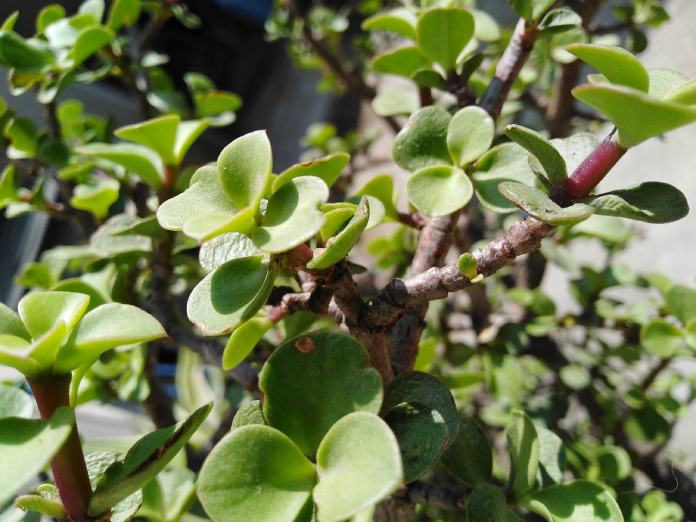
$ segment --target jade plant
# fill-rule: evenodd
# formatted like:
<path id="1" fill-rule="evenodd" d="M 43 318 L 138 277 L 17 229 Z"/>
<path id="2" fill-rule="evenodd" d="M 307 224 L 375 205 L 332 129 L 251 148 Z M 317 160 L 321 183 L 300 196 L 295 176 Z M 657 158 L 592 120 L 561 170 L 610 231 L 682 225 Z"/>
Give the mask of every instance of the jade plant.
<path id="1" fill-rule="evenodd" d="M 678 521 L 696 518 L 696 484 L 678 450 L 670 445 L 674 428 L 696 394 L 696 383 L 678 364 L 696 353 L 696 290 L 658 273 L 640 273 L 615 259 L 639 233 L 632 220 L 656 226 L 686 217 L 690 198 L 668 183 L 669 172 L 654 173 L 656 180 L 609 191 L 596 188 L 633 147 L 696 121 L 696 82 L 673 70 L 646 68 L 638 57 L 652 29 L 670 18 L 658 0 L 632 0 L 613 8 L 614 22 L 604 26 L 594 20 L 605 0 L 509 0 L 514 27 L 501 26 L 486 3 L 472 0 L 360 1 L 335 9 L 320 2 L 277 1 L 266 23 L 267 39 L 283 41 L 296 64 L 322 72 L 318 88 L 361 99 L 377 127 L 341 132 L 327 121 L 306 128 L 303 157 L 294 165 L 279 164 L 265 130 L 232 136 L 240 99 L 195 70 L 173 79 L 166 56 L 151 48 L 165 22 L 200 27 L 194 6 L 175 0 L 85 0 L 74 13 L 55 3 L 40 10 L 32 37 L 15 32 L 16 12 L 0 26 L 0 64 L 7 72 L 11 95 L 34 95 L 47 114 L 44 127 L 13 109 L 13 100 L 0 100 L 4 168 L 0 177 L 0 207 L 7 219 L 38 212 L 68 223 L 83 240 L 45 250 L 14 277 L 28 291 L 18 302 L 0 306 L 0 364 L 11 368 L 0 387 L 0 513 L 10 521 L 39 516 L 78 521 L 94 520 L 326 522 L 407 521 Z M 92 403 L 129 403 L 143 413 L 154 427 L 134 440 L 106 444 L 81 437 L 80 407 Z M 138 105 L 141 121 L 114 129 L 109 120 L 87 113 L 66 87 L 106 80 L 122 84 Z M 212 126 L 230 133 L 229 144 L 202 164 L 186 156 L 192 144 Z M 567 272 L 571 306 L 555 302 L 543 281 L 549 266 Z M 590 241 L 607 254 L 586 264 L 576 252 Z M 172 386 L 157 368 L 162 357 L 177 362 Z"/>

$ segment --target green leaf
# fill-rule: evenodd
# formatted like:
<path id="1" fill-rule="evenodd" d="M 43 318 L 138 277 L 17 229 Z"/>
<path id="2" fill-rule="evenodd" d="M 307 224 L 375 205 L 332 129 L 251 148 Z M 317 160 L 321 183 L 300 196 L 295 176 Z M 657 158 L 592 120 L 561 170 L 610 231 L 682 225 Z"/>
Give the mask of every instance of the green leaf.
<path id="1" fill-rule="evenodd" d="M 419 101 L 416 95 L 413 93 L 401 90 L 391 90 L 379 93 L 372 101 L 372 108 L 377 115 L 382 116 L 410 115 L 419 108 Z"/>
<path id="2" fill-rule="evenodd" d="M 272 186 L 273 193 L 274 192 L 291 180 L 301 176 L 315 176 L 321 179 L 330 187 L 334 184 L 350 160 L 350 155 L 343 152 L 339 152 L 328 156 L 305 162 L 295 165 L 287 169 L 274 179 Z"/>
<path id="3" fill-rule="evenodd" d="M 111 5 L 107 21 L 107 26 L 116 31 L 125 26 L 127 27 L 135 24 L 139 19 L 141 11 L 141 0 L 114 0 Z"/>
<path id="4" fill-rule="evenodd" d="M 446 81 L 439 72 L 431 69 L 418 69 L 410 78 L 420 87 L 432 88 L 446 91 L 447 89 Z"/>
<path id="5" fill-rule="evenodd" d="M 600 475 L 603 480 L 614 482 L 625 479 L 631 475 L 633 470 L 631 458 L 627 451 L 623 448 L 618 446 L 605 445 L 600 448 L 597 460 L 600 470 Z"/>
<path id="6" fill-rule="evenodd" d="M 78 15 L 87 15 L 97 24 L 101 22 L 102 20 L 105 8 L 105 4 L 104 0 L 84 0 L 78 9 Z"/>
<path id="7" fill-rule="evenodd" d="M 416 46 L 408 46 L 383 53 L 375 57 L 370 64 L 370 68 L 374 71 L 380 73 L 397 75 L 409 78 L 418 70 L 428 66 L 431 62 Z"/>
<path id="8" fill-rule="evenodd" d="M 555 225 L 576 223 L 588 218 L 593 212 L 593 208 L 580 202 L 566 208 L 561 207 L 551 200 L 546 194 L 535 188 L 517 182 L 504 182 L 499 184 L 499 190 L 502 195 L 533 217 L 545 223 Z"/>
<path id="9" fill-rule="evenodd" d="M 682 332 L 677 326 L 663 319 L 658 318 L 651 321 L 641 327 L 640 335 L 641 345 L 650 353 L 662 358 L 669 358 L 675 356 L 684 346 L 684 340 Z"/>
<path id="10" fill-rule="evenodd" d="M 509 483 L 516 498 L 519 499 L 533 487 L 536 481 L 539 464 L 539 441 L 535 426 L 529 417 L 520 411 L 513 411 L 512 415 L 513 419 L 506 432 L 511 464 Z"/>
<path id="11" fill-rule="evenodd" d="M 112 217 L 94 233 L 90 239 L 90 249 L 86 254 L 108 257 L 122 255 L 141 255 L 152 251 L 152 239 L 147 236 L 135 234 L 123 234 L 121 233 L 139 223 L 139 219 L 131 215 L 123 214 L 119 214 Z"/>
<path id="12" fill-rule="evenodd" d="M 692 105 L 696 104 L 696 79 L 692 79 L 682 84 L 667 94 L 666 100 L 676 103 L 688 105 Z"/>
<path id="13" fill-rule="evenodd" d="M 565 182 L 568 176 L 566 164 L 560 152 L 547 140 L 535 131 L 518 125 L 509 125 L 505 130 L 505 135 L 526 149 L 538 159 L 542 166 L 549 180 L 554 186 L 562 186 Z"/>
<path id="14" fill-rule="evenodd" d="M 0 364 L 12 367 L 18 370 L 25 375 L 34 375 L 39 373 L 42 369 L 34 360 L 30 358 L 33 347 L 31 343 L 19 337 L 8 335 L 0 335 Z"/>
<path id="15" fill-rule="evenodd" d="M 570 364 L 565 366 L 560 370 L 559 375 L 563 383 L 570 388 L 576 390 L 580 390 L 586 388 L 592 381 L 591 373 L 583 366 Z"/>
<path id="16" fill-rule="evenodd" d="M 541 425 L 537 424 L 535 427 L 539 441 L 539 470 L 537 478 L 539 486 L 543 487 L 563 481 L 563 476 L 566 466 L 566 456 L 562 441 L 559 436 Z M 568 365 L 563 368 L 568 368 Z"/>
<path id="17" fill-rule="evenodd" d="M 392 152 L 394 161 L 402 167 L 413 172 L 425 167 L 451 163 L 449 152 L 447 146 L 447 133 L 451 117 L 444 109 L 434 106 L 428 106 L 415 112 L 395 138 Z"/>
<path id="18" fill-rule="evenodd" d="M 475 23 L 474 38 L 483 42 L 497 42 L 501 37 L 501 33 L 500 28 L 496 20 L 488 13 L 482 10 L 476 9 L 472 9 L 471 12 L 474 17 Z"/>
<path id="19" fill-rule="evenodd" d="M 565 7 L 551 10 L 544 17 L 538 25 L 542 35 L 549 36 L 561 33 L 580 26 L 582 25 L 582 18 L 576 12 L 569 8 Z"/>
<path id="20" fill-rule="evenodd" d="M 448 215 L 464 207 L 469 201 L 473 194 L 473 186 L 467 175 L 461 169 L 449 166 L 434 166 L 421 169 L 410 176 L 407 182 L 407 190 L 409 202 L 420 211 L 431 217 L 435 217 Z"/>
<path id="21" fill-rule="evenodd" d="M 367 226 L 369 218 L 369 208 L 367 202 L 367 198 L 363 197 L 352 218 L 338 234 L 328 239 L 323 249 L 315 249 L 312 260 L 306 264 L 308 269 L 325 269 L 337 263 L 346 257 L 359 240 L 360 236 Z"/>
<path id="22" fill-rule="evenodd" d="M 27 418 L 31 417 L 34 410 L 33 402 L 29 395 L 17 387 L 5 384 L 0 384 L 0 419 L 8 417 L 18 417 Z"/>
<path id="23" fill-rule="evenodd" d="M 0 303 L 0 335 L 12 335 L 29 341 L 31 337 L 19 317 L 8 307 L 2 303 Z"/>
<path id="24" fill-rule="evenodd" d="M 90 212 L 96 217 L 100 219 L 106 217 L 110 206 L 117 201 L 120 188 L 118 181 L 112 178 L 102 178 L 86 183 L 82 183 L 75 186 L 70 202 L 73 207 Z"/>
<path id="25" fill-rule="evenodd" d="M 280 253 L 288 251 L 311 238 L 318 233 L 325 221 L 324 214 L 319 210 L 319 206 L 328 200 L 329 192 L 327 185 L 319 178 L 312 176 L 302 176 L 291 180 L 285 184 L 276 192 L 270 198 L 259 228 L 253 231 L 252 239 L 258 248 L 266 252 L 273 253 Z"/>
<path id="26" fill-rule="evenodd" d="M 447 139 L 447 145 L 451 158 L 455 165 L 462 167 L 477 159 L 488 150 L 493 140 L 495 132 L 495 126 L 493 120 L 486 111 L 476 106 L 469 106 L 458 111 L 452 118 L 448 126 Z"/>
<path id="27" fill-rule="evenodd" d="M 675 316 L 684 324 L 696 316 L 696 290 L 682 285 L 673 285 L 667 292 L 665 299 L 665 311 Z"/>
<path id="28" fill-rule="evenodd" d="M 232 232 L 220 235 L 202 244 L 199 251 L 199 264 L 207 271 L 211 271 L 230 260 L 246 257 L 256 256 L 262 253 L 246 235 Z"/>
<path id="29" fill-rule="evenodd" d="M 312 489 L 317 480 L 314 467 L 291 440 L 284 434 L 270 427 L 261 425 L 248 425 L 236 429 L 222 439 L 209 454 L 201 470 L 198 483 L 198 496 L 206 512 L 214 522 L 238 520 L 291 521 L 296 520 L 299 514 L 310 499 Z"/>
<path id="30" fill-rule="evenodd" d="M 604 85 L 585 85 L 573 89 L 573 96 L 593 107 L 612 120 L 619 130 L 619 142 L 625 147 L 632 147 L 652 137 L 660 135 L 679 127 L 683 126 L 696 120 L 696 109 L 668 101 L 664 101 L 653 98 L 642 92 L 625 87 Z"/>
<path id="31" fill-rule="evenodd" d="M 47 26 L 65 17 L 66 13 L 65 8 L 59 4 L 51 4 L 42 8 L 37 17 L 36 22 L 36 30 L 37 34 L 42 34 Z"/>
<path id="32" fill-rule="evenodd" d="M 165 165 L 176 165 L 177 161 L 175 153 L 175 146 L 177 139 L 177 130 L 181 121 L 179 115 L 166 115 L 163 116 L 120 128 L 114 131 L 115 135 L 122 139 L 136 143 L 152 149 L 158 154 Z"/>
<path id="33" fill-rule="evenodd" d="M 247 321 L 233 331 L 225 347 L 222 358 L 222 364 L 223 370 L 230 370 L 234 368 L 248 356 L 258 343 L 266 332 L 273 326 L 273 322 L 269 319 L 265 317 L 256 317 Z"/>
<path id="34" fill-rule="evenodd" d="M 88 454 L 85 456 L 85 460 L 90 481 L 93 490 L 106 469 L 119 460 L 119 454 L 109 451 L 101 451 Z M 138 511 L 143 501 L 143 493 L 139 490 L 123 499 L 110 509 L 110 522 L 127 522 L 133 518 Z"/>
<path id="35" fill-rule="evenodd" d="M 357 514 L 363 510 L 376 504 L 396 490 L 401 484 L 403 473 L 397 440 L 385 422 L 376 415 L 368 412 L 355 412 L 347 415 L 333 425 L 322 441 L 317 452 L 317 466 L 320 479 L 313 492 L 314 500 L 317 506 L 318 519 L 324 522 L 340 522 Z"/>
<path id="36" fill-rule="evenodd" d="M 256 211 L 253 207 L 248 207 L 236 213 L 231 214 L 229 213 L 204 214 L 193 217 L 185 222 L 182 230 L 184 234 L 200 242 L 209 240 L 221 234 L 229 232 L 238 232 L 250 234 L 256 225 L 255 217 Z"/>
<path id="37" fill-rule="evenodd" d="M 401 404 L 392 409 L 383 417 L 396 437 L 399 445 L 404 471 L 404 482 L 408 483 L 421 478 L 437 462 L 447 442 L 447 428 L 441 415 L 436 411 L 422 404 L 415 403 L 411 404 Z"/>
<path id="38" fill-rule="evenodd" d="M 234 140 L 222 150 L 218 158 L 217 164 L 222 187 L 238 209 L 250 206 L 255 208 L 259 203 L 265 191 L 272 170 L 272 157 L 271 146 L 265 131 L 255 131 Z"/>
<path id="39" fill-rule="evenodd" d="M 492 148 L 477 161 L 474 166 L 475 171 L 471 177 L 477 197 L 486 208 L 496 213 L 509 213 L 517 208 L 499 192 L 498 185 L 504 181 L 514 181 L 534 186 L 535 177 L 529 166 L 528 158 L 529 154 L 525 149 L 515 143 L 503 143 Z"/>
<path id="40" fill-rule="evenodd" d="M 648 92 L 649 96 L 660 99 L 668 98 L 671 101 L 677 101 L 672 99 L 671 93 L 678 90 L 683 85 L 688 83 L 688 78 L 679 72 L 670 69 L 656 68 L 652 68 L 647 70 L 650 80 L 650 87 Z"/>
<path id="41" fill-rule="evenodd" d="M 47 50 L 41 46 L 35 41 L 26 40 L 16 33 L 9 30 L 4 29 L 0 31 L 0 64 L 28 73 L 39 74 L 55 63 L 55 57 Z"/>
<path id="42" fill-rule="evenodd" d="M 187 305 L 187 317 L 207 336 L 221 335 L 230 332 L 246 320 L 254 316 L 265 303 L 275 279 L 275 272 L 261 255 L 230 260 L 221 265 L 208 275 L 194 288 L 189 297 Z"/>
<path id="43" fill-rule="evenodd" d="M 363 30 L 378 31 L 390 31 L 401 35 L 412 40 L 416 40 L 416 29 L 417 19 L 415 14 L 411 9 L 405 8 L 398 8 L 387 11 L 380 12 L 366 19 L 362 24 Z"/>
<path id="44" fill-rule="evenodd" d="M 60 351 L 55 367 L 58 372 L 67 372 L 76 368 L 81 364 L 92 361 L 104 352 L 115 347 L 145 342 L 166 337 L 166 333 L 159 322 L 148 313 L 132 305 L 113 303 L 106 303 L 89 312 L 82 318 L 68 344 Z"/>
<path id="45" fill-rule="evenodd" d="M 678 220 L 686 216 L 689 211 L 687 199 L 681 191 L 675 187 L 666 183 L 656 182 L 646 182 L 637 185 L 587 198 L 583 201 L 594 208 L 596 214 L 610 216 L 620 217 L 653 223 L 666 223 Z"/>
<path id="46" fill-rule="evenodd" d="M 222 188 L 217 169 L 214 165 L 206 165 L 197 170 L 188 189 L 174 197 L 167 200 L 161 204 L 157 211 L 157 219 L 162 227 L 169 230 L 182 230 L 185 224 L 195 219 L 200 219 L 205 216 L 220 215 L 231 217 L 237 212 L 237 208 Z"/>
<path id="47" fill-rule="evenodd" d="M 76 152 L 84 155 L 103 159 L 121 166 L 128 171 L 137 175 L 147 184 L 156 189 L 161 187 L 163 178 L 164 169 L 160 159 L 148 148 L 136 145 L 122 143 L 120 144 L 92 143 L 81 146 L 75 148 Z"/>
<path id="48" fill-rule="evenodd" d="M 565 47 L 567 51 L 594 67 L 612 83 L 633 88 L 647 93 L 650 83 L 648 72 L 634 55 L 620 47 L 580 43 L 576 43 Z"/>
<path id="49" fill-rule="evenodd" d="M 364 195 L 371 196 L 379 200 L 385 208 L 386 217 L 395 218 L 398 213 L 395 204 L 396 196 L 394 192 L 394 184 L 392 175 L 378 175 L 373 178 L 357 191 L 356 195 Z"/>
<path id="50" fill-rule="evenodd" d="M 15 174 L 16 170 L 14 166 L 11 164 L 5 167 L 0 175 L 0 210 L 11 203 L 18 201 L 19 197 L 15 181 Z"/>
<path id="51" fill-rule="evenodd" d="M 144 436 L 133 445 L 123 459 L 112 464 L 106 469 L 97 482 L 94 493 L 90 502 L 88 512 L 89 516 L 97 516 L 108 511 L 111 507 L 140 489 L 157 475 L 177 454 L 207 417 L 212 407 L 211 403 L 200 408 L 184 421 L 173 426 L 157 430 Z"/>
<path id="52" fill-rule="evenodd" d="M 25 511 L 29 511 L 57 519 L 64 519 L 67 515 L 58 495 L 57 491 L 50 497 L 32 494 L 26 495 L 22 495 L 17 498 L 15 502 L 18 507 Z"/>
<path id="53" fill-rule="evenodd" d="M 54 455 L 62 446 L 67 439 L 74 425 L 74 417 L 72 412 L 68 407 L 58 408 L 49 421 L 8 417 L 0 419 L 0 466 L 3 471 L 0 475 L 0 505 L 4 505 L 9 500 L 13 498 L 16 492 L 40 472 L 45 469 Z"/>
<path id="54" fill-rule="evenodd" d="M 239 407 L 239 408 L 235 414 L 232 422 L 231 431 L 248 425 L 266 425 L 266 422 L 263 416 L 262 408 L 260 400 L 253 400 Z"/>
<path id="55" fill-rule="evenodd" d="M 515 12 L 522 18 L 528 21 L 533 19 L 533 0 L 508 0 Z"/>
<path id="56" fill-rule="evenodd" d="M 426 11 L 420 15 L 417 25 L 417 39 L 418 45 L 425 55 L 441 65 L 447 70 L 454 70 L 457 62 L 458 57 L 474 34 L 475 23 L 472 14 L 464 9 L 451 7 L 453 8 L 437 8 Z"/>
<path id="57" fill-rule="evenodd" d="M 207 129 L 210 124 L 209 119 L 203 119 L 201 120 L 190 120 L 180 122 L 177 129 L 176 139 L 174 147 L 174 154 L 175 164 L 178 165 L 182 162 L 187 152 L 199 136 Z"/>
<path id="58" fill-rule="evenodd" d="M 72 67 L 76 67 L 84 62 L 88 58 L 101 49 L 112 42 L 115 36 L 114 32 L 110 28 L 102 26 L 92 26 L 84 29 L 80 32 L 68 56 L 72 63 Z"/>
<path id="59" fill-rule="evenodd" d="M 473 486 L 489 481 L 492 473 L 492 450 L 489 442 L 479 425 L 473 419 L 466 417 L 460 417 L 458 435 L 443 456 L 442 463 L 449 472 L 466 485 Z"/>
<path id="60" fill-rule="evenodd" d="M 264 394 L 264 416 L 270 425 L 288 435 L 308 455 L 314 455 L 321 440 L 334 423 L 346 414 L 359 410 L 378 413 L 382 400 L 382 385 L 378 372 L 368 366 L 368 353 L 353 337 L 331 332 L 314 332 L 286 341 L 274 351 L 263 367 L 259 380 L 259 385 Z"/>
<path id="61" fill-rule="evenodd" d="M 598 484 L 584 480 L 577 480 L 568 483 L 556 485 L 534 492 L 528 496 L 526 503 L 531 510 L 541 515 L 549 522 L 572 522 L 576 521 L 591 522 L 623 522 L 624 518 L 619 507 L 611 494 Z"/>
<path id="62" fill-rule="evenodd" d="M 508 509 L 506 497 L 502 489 L 491 484 L 479 484 L 473 490 L 466 500 L 466 508 L 467 520 L 482 522 L 508 522 Z"/>
<path id="63" fill-rule="evenodd" d="M 18 312 L 27 330 L 31 334 L 32 338 L 37 339 L 54 328 L 59 322 L 63 322 L 68 332 L 73 328 L 85 312 L 89 302 L 88 295 L 66 292 L 33 292 L 22 298 L 18 305 Z"/>

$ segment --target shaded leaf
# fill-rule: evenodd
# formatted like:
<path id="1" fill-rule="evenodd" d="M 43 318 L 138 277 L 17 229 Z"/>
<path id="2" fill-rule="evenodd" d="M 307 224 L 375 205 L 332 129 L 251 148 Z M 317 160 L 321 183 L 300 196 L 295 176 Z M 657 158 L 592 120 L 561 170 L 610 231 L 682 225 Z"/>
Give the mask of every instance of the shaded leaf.
<path id="1" fill-rule="evenodd" d="M 370 66 L 373 71 L 380 73 L 402 76 L 409 78 L 418 70 L 429 65 L 431 61 L 416 47 L 412 46 L 408 46 L 380 54 L 371 61 Z"/>
<path id="2" fill-rule="evenodd" d="M 223 370 L 230 370 L 234 368 L 248 356 L 267 331 L 273 326 L 273 322 L 269 319 L 265 317 L 256 317 L 250 319 L 237 328 L 231 335 L 225 347 L 222 358 L 222 366 Z"/>
<path id="3" fill-rule="evenodd" d="M 264 416 L 270 425 L 281 430 L 295 441 L 305 454 L 313 455 L 325 434 L 337 420 L 351 412 L 359 410 L 378 412 L 382 401 L 381 379 L 377 371 L 369 367 L 367 352 L 356 340 L 347 335 L 329 332 L 314 332 L 287 341 L 277 348 L 268 359 L 261 372 L 259 385 L 265 396 L 263 405 Z"/>
<path id="4" fill-rule="evenodd" d="M 260 225 L 253 233 L 252 238 L 257 247 L 266 252 L 273 253 L 280 253 L 285 252 L 306 241 L 318 233 L 325 221 L 324 215 L 319 209 L 320 204 L 324 203 L 328 200 L 329 192 L 327 185 L 319 178 L 312 176 L 303 176 L 290 180 L 271 196 Z"/>
<path id="5" fill-rule="evenodd" d="M 459 431 L 454 441 L 443 456 L 442 463 L 449 472 L 465 484 L 471 486 L 487 482 L 491 478 L 492 468 L 492 450 L 489 442 L 478 424 L 472 418 L 461 417 L 459 423 Z"/>
<path id="6" fill-rule="evenodd" d="M 535 427 L 532 421 L 522 411 L 513 411 L 512 415 L 513 419 L 506 432 L 511 464 L 509 483 L 517 499 L 522 498 L 525 493 L 532 489 L 535 483 L 539 466 L 539 441 Z"/>
<path id="7" fill-rule="evenodd" d="M 328 239 L 324 248 L 315 250 L 311 261 L 307 263 L 307 268 L 312 269 L 322 269 L 330 267 L 345 258 L 352 249 L 357 244 L 361 234 L 365 229 L 368 223 L 369 217 L 369 210 L 366 197 L 363 197 L 361 203 L 356 210 L 353 216 L 343 229 L 336 235 Z"/>
<path id="8" fill-rule="evenodd" d="M 275 279 L 275 272 L 261 255 L 230 260 L 221 265 L 208 275 L 194 288 L 189 297 L 187 305 L 187 317 L 207 336 L 220 335 L 230 332 L 246 320 L 252 317 L 265 303 Z"/>
<path id="9" fill-rule="evenodd" d="M 526 149 L 538 159 L 542 166 L 550 182 L 556 186 L 562 186 L 565 182 L 568 176 L 567 168 L 564 160 L 559 151 L 547 140 L 534 130 L 517 125 L 509 125 L 505 130 L 505 135 Z"/>
<path id="10" fill-rule="evenodd" d="M 315 176 L 321 179 L 330 187 L 334 184 L 350 160 L 350 155 L 344 152 L 340 152 L 324 157 L 294 165 L 283 172 L 273 181 L 272 189 L 274 193 L 281 187 L 289 181 L 300 176 Z"/>

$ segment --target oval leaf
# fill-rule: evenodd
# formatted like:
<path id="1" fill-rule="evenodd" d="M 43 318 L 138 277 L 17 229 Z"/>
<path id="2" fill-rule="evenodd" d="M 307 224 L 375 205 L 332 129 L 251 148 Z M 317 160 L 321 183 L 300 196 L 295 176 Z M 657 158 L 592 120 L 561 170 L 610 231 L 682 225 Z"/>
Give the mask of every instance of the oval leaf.
<path id="1" fill-rule="evenodd" d="M 469 178 L 461 169 L 449 166 L 435 166 L 424 168 L 413 174 L 407 181 L 407 190 L 409 202 L 420 211 L 431 217 L 435 217 L 448 215 L 464 207 L 469 201 L 473 194 L 473 186 Z"/>
<path id="2" fill-rule="evenodd" d="M 312 495 L 317 506 L 318 518 L 324 522 L 340 522 L 375 504 L 389 495 L 400 486 L 403 475 L 398 443 L 394 435 L 385 422 L 376 415 L 368 412 L 357 412 L 347 415 L 333 425 L 322 441 L 317 452 L 317 465 L 320 479 Z"/>
<path id="3" fill-rule="evenodd" d="M 427 56 L 441 65 L 447 70 L 454 70 L 458 57 L 474 34 L 475 23 L 472 14 L 462 8 L 437 8 L 427 11 L 420 15 L 417 25 L 417 41 L 420 48 Z"/>
<path id="4" fill-rule="evenodd" d="M 254 242 L 261 250 L 271 253 L 280 253 L 288 251 L 311 238 L 318 233 L 325 221 L 324 214 L 319 210 L 319 206 L 328 200 L 329 192 L 327 185 L 319 178 L 311 176 L 303 176 L 291 180 L 285 184 L 270 198 L 260 227 L 254 230 L 252 237 Z"/>
<path id="5" fill-rule="evenodd" d="M 248 425 L 236 429 L 221 440 L 209 454 L 201 470 L 198 483 L 198 496 L 206 512 L 214 522 L 225 522 L 239 520 L 278 521 L 294 521 L 310 498 L 312 488 L 316 482 L 316 473 L 314 467 L 291 440 L 281 432 L 264 425 Z"/>
<path id="6" fill-rule="evenodd" d="M 505 135 L 526 149 L 538 159 L 542 166 L 549 180 L 554 186 L 562 186 L 565 182 L 567 178 L 567 169 L 565 161 L 559 151 L 547 140 L 537 132 L 527 128 L 517 125 L 509 125 L 505 130 Z"/>
<path id="7" fill-rule="evenodd" d="M 223 264 L 209 274 L 194 288 L 189 297 L 187 305 L 187 317 L 207 336 L 221 335 L 229 332 L 254 315 L 263 305 L 272 287 L 276 275 L 262 256 L 245 257 L 234 259 Z"/>
<path id="8" fill-rule="evenodd" d="M 335 236 L 328 239 L 324 248 L 315 250 L 312 260 L 306 265 L 310 269 L 324 269 L 337 263 L 347 256 L 350 251 L 357 243 L 361 234 L 365 229 L 369 220 L 369 209 L 367 200 L 364 196 L 361 203 L 356 210 L 352 218 L 342 230 Z"/>
<path id="9" fill-rule="evenodd" d="M 221 183 L 225 191 L 237 208 L 243 208 L 249 206 L 256 207 L 263 196 L 272 168 L 272 157 L 271 146 L 265 131 L 256 131 L 238 138 L 225 147 L 221 152 L 217 161 Z"/>
<path id="10" fill-rule="evenodd" d="M 258 383 L 265 396 L 264 415 L 270 425 L 280 430 L 294 440 L 307 455 L 313 455 L 325 434 L 337 420 L 351 412 L 359 410 L 378 412 L 382 401 L 382 388 L 380 376 L 376 370 L 368 367 L 368 356 L 366 351 L 354 338 L 342 334 L 327 332 L 314 332 L 287 341 L 275 350 L 264 366 Z"/>
<path id="11" fill-rule="evenodd" d="M 619 507 L 611 494 L 598 484 L 583 480 L 577 480 L 571 482 L 552 486 L 530 494 L 525 504 L 533 511 L 541 515 L 549 522 L 573 522 L 581 520 L 585 522 L 623 522 L 624 518 Z"/>
<path id="12" fill-rule="evenodd" d="M 402 167 L 412 172 L 425 167 L 451 163 L 449 152 L 447 146 L 447 132 L 451 117 L 444 109 L 433 106 L 428 106 L 415 112 L 395 138 L 392 152 L 394 161 Z"/>
<path id="13" fill-rule="evenodd" d="M 451 158 L 455 165 L 462 167 L 478 158 L 489 149 L 494 137 L 495 129 L 493 120 L 487 112 L 479 107 L 471 106 L 459 110 L 452 118 L 449 124 L 447 136 L 447 145 Z"/>
<path id="14" fill-rule="evenodd" d="M 623 48 L 612 46 L 594 44 L 576 43 L 565 47 L 567 51 L 591 65 L 606 77 L 610 82 L 647 92 L 650 82 L 648 72 L 635 56 Z"/>

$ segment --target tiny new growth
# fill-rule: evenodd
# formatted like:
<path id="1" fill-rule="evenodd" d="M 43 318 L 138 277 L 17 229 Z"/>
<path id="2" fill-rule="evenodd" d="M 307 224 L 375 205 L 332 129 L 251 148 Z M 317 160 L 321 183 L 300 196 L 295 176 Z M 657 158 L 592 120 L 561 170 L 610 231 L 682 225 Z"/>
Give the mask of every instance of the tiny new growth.
<path id="1" fill-rule="evenodd" d="M 677 422 L 689 423 L 696 383 L 680 370 L 696 353 L 696 287 L 679 283 L 694 274 L 660 274 L 616 261 L 643 227 L 677 222 L 688 215 L 691 198 L 662 178 L 633 185 L 611 178 L 616 190 L 602 192 L 602 182 L 628 150 L 696 121 L 696 82 L 673 70 L 646 68 L 639 57 L 654 29 L 670 20 L 659 0 L 629 0 L 612 11 L 605 0 L 510 0 L 507 14 L 477 1 L 358 1 L 336 7 L 320 1 L 275 0 L 269 14 L 227 6 L 184 1 L 86 0 L 75 11 L 54 3 L 33 14 L 23 5 L 0 25 L 0 62 L 12 96 L 1 100 L 0 236 L 9 219 L 45 214 L 56 237 L 75 239 L 34 254 L 13 278 L 20 292 L 0 306 L 0 365 L 12 370 L 0 385 L 0 517 L 19 521 L 36 516 L 79 522 L 178 521 L 346 522 L 475 521 L 667 522 L 696 519 L 696 484 L 690 462 L 673 460 Z M 264 42 L 277 40 L 301 70 L 317 69 L 325 96 L 347 96 L 341 132 L 331 121 L 298 126 L 299 117 L 254 121 L 257 114 L 298 115 L 285 106 L 287 96 L 268 98 L 279 77 Z M 87 404 L 142 416 L 143 431 L 125 441 L 95 441 L 77 408 Z M 93 115 L 75 96 L 102 82 L 137 107 L 139 120 L 114 128 L 113 119 Z M 223 56 L 230 72 L 242 61 L 253 84 L 242 99 L 198 70 L 177 74 L 187 62 L 206 68 L 213 55 L 199 56 L 197 48 Z M 306 114 L 321 115 L 326 99 L 314 95 L 290 100 Z M 287 134 L 304 131 L 302 156 L 287 165 Z M 31 120 L 21 101 L 31 96 L 44 108 L 44 125 Z M 317 77 L 298 73 L 291 78 L 299 97 Z M 228 138 L 223 148 L 198 139 L 213 128 Z M 166 46 L 191 31 L 172 64 Z M 597 254 L 589 264 L 575 253 L 590 242 Z M 359 101 L 378 129 L 360 119 L 350 100 Z M 243 134 L 232 124 L 241 110 L 243 126 L 259 129 Z M 246 39 L 227 49 L 216 35 Z M 600 11 L 616 18 L 604 27 L 596 21 Z M 608 122 L 614 126 L 607 136 L 594 132 Z M 621 40 L 627 30 L 626 48 L 602 43 Z M 396 91 L 385 77 L 401 77 Z M 514 12 L 514 26 L 499 23 Z"/>

